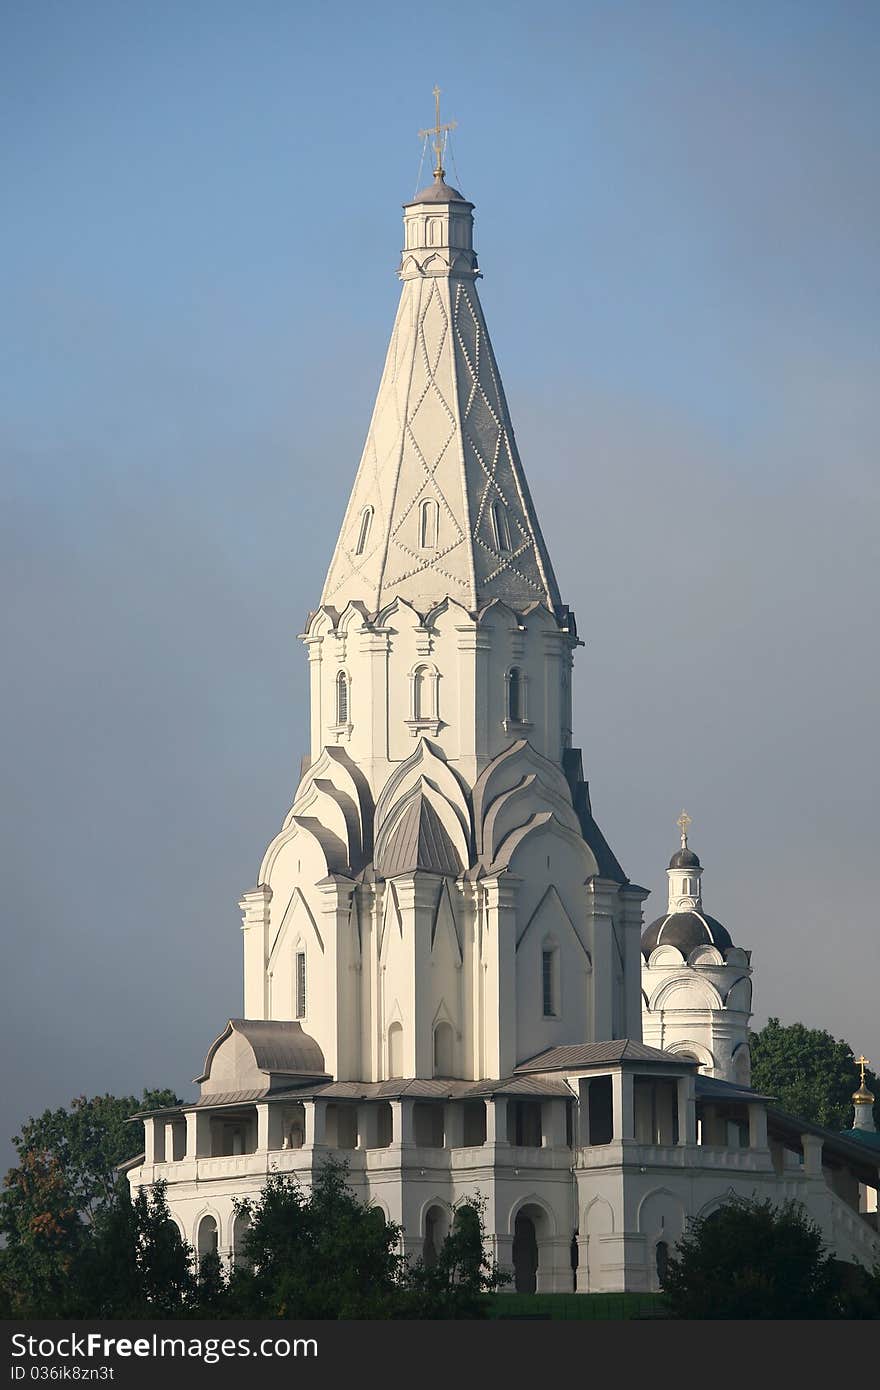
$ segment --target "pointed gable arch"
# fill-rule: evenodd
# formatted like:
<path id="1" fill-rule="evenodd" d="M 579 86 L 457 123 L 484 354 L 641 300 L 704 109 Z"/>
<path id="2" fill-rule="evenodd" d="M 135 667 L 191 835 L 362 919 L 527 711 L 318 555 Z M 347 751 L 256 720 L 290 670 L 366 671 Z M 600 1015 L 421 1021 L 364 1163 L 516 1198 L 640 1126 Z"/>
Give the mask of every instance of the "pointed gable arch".
<path id="1" fill-rule="evenodd" d="M 468 864 L 469 848 L 454 809 L 423 777 L 406 794 L 400 798 L 382 824 L 376 839 L 374 861 L 377 873 L 385 877 L 418 869 L 450 875 L 457 877 Z"/>
<path id="2" fill-rule="evenodd" d="M 566 940 L 575 942 L 584 957 L 587 969 L 592 971 L 592 962 L 590 954 L 580 937 L 567 912 L 555 885 L 549 885 L 532 914 L 517 938 L 516 947 L 517 952 L 528 935 L 538 933 L 542 938 L 548 934 L 553 934 L 557 945 Z"/>
<path id="3" fill-rule="evenodd" d="M 383 825 L 392 814 L 396 803 L 406 796 L 423 780 L 439 798 L 445 801 L 459 822 L 461 842 L 459 850 L 466 865 L 470 860 L 471 830 L 471 817 L 466 791 L 458 775 L 449 765 L 439 750 L 422 736 L 411 755 L 391 774 L 377 800 L 375 815 L 375 831 L 377 844 Z M 440 815 L 457 844 L 460 837 L 452 832 L 444 812 Z M 439 802 L 435 802 L 435 808 L 440 810 Z"/>
<path id="4" fill-rule="evenodd" d="M 283 952 L 293 946 L 299 938 L 315 944 L 322 955 L 325 954 L 325 946 L 315 918 L 301 889 L 297 886 L 293 891 L 270 948 L 267 968 L 271 973 Z"/>
<path id="5" fill-rule="evenodd" d="M 497 856 L 502 837 L 499 825 L 510 831 L 512 803 L 521 801 L 523 806 L 522 825 L 535 811 L 546 810 L 553 813 L 559 823 L 580 836 L 580 825 L 572 803 L 569 784 L 561 768 L 536 751 L 527 740 L 521 739 L 513 743 L 493 760 L 483 771 L 475 784 L 472 797 L 477 852 L 483 863 L 492 863 Z"/>
<path id="6" fill-rule="evenodd" d="M 570 846 L 581 859 L 584 881 L 598 873 L 598 866 L 593 852 L 580 835 L 559 822 L 550 811 L 536 813 L 523 825 L 506 836 L 489 868 L 493 872 L 512 868 L 518 851 L 530 837 L 548 831 Z"/>
<path id="7" fill-rule="evenodd" d="M 399 941 L 403 939 L 403 922 L 396 891 L 393 881 L 389 881 L 385 892 L 378 941 L 378 957 L 381 964 L 387 960 L 389 939 L 389 927 Z"/>
<path id="8" fill-rule="evenodd" d="M 457 920 L 451 896 L 448 880 L 444 880 L 441 884 L 432 926 L 431 939 L 432 954 L 439 951 L 443 941 L 447 942 L 457 966 L 461 965 L 463 961 L 462 944 L 460 934 L 461 929 Z"/>

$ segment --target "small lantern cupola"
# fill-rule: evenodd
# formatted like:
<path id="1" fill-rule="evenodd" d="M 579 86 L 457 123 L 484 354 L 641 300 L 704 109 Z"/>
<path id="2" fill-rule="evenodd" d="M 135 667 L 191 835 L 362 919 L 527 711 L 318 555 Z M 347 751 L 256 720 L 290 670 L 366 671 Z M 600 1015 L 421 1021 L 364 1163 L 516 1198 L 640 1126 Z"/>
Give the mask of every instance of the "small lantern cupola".
<path id="1" fill-rule="evenodd" d="M 456 189 L 446 183 L 442 160 L 445 134 L 455 126 L 455 122 L 441 123 L 439 102 L 440 88 L 434 88 L 436 114 L 435 127 L 419 132 L 425 139 L 434 136 L 435 165 L 433 183 L 416 194 L 412 201 L 404 205 L 404 247 L 398 275 L 403 280 L 428 276 L 443 276 L 473 280 L 479 276 L 473 245 L 473 205 Z"/>
<path id="2" fill-rule="evenodd" d="M 681 843 L 680 849 L 671 857 L 667 871 L 668 885 L 668 913 L 687 912 L 702 908 L 701 885 L 702 868 L 699 858 L 688 846 L 688 830 L 693 820 L 683 809 L 677 823 L 680 829 Z"/>
<path id="3" fill-rule="evenodd" d="M 853 1129 L 869 1132 L 876 1132 L 876 1128 L 873 1115 L 873 1109 L 875 1097 L 866 1084 L 866 1068 L 869 1064 L 868 1060 L 863 1054 L 855 1061 L 860 1069 L 860 1085 L 857 1091 L 853 1093 L 852 1098 L 854 1106 L 854 1118 Z"/>

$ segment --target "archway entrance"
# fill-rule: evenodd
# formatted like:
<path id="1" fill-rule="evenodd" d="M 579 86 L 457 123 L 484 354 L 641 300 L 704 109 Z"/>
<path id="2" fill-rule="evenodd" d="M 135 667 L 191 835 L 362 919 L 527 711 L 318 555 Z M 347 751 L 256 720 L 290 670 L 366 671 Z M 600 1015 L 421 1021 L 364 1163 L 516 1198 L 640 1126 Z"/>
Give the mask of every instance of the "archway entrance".
<path id="1" fill-rule="evenodd" d="M 513 1240 L 514 1285 L 516 1293 L 535 1293 L 537 1285 L 538 1247 L 535 1225 L 532 1217 L 521 1211 L 516 1217 Z"/>

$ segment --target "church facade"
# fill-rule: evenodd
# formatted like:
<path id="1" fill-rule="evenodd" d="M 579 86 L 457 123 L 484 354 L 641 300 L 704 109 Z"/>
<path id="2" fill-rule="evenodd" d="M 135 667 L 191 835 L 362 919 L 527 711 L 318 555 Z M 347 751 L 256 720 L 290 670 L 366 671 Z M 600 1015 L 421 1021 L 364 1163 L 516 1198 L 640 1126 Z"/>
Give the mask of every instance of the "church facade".
<path id="1" fill-rule="evenodd" d="M 243 901 L 244 1017 L 228 1021 L 207 1053 L 197 1102 L 144 1116 L 145 1154 L 128 1170 L 132 1190 L 164 1179 L 173 1217 L 199 1253 L 214 1249 L 234 1261 L 244 1235 L 233 1198 L 257 1195 L 270 1171 L 292 1173 L 307 1183 L 330 1153 L 347 1159 L 353 1188 L 403 1226 L 407 1253 L 431 1258 L 465 1195 L 481 1194 L 492 1251 L 523 1291 L 656 1289 L 665 1258 L 690 1216 L 707 1213 L 733 1193 L 801 1199 L 842 1258 L 870 1263 L 880 1256 L 880 1240 L 861 1207 L 878 1180 L 876 1152 L 774 1112 L 771 1099 L 749 1090 L 747 1030 L 751 995 L 751 958 L 702 907 L 699 861 L 683 840 L 670 865 L 670 911 L 643 932 L 644 889 L 629 880 L 594 819 L 581 753 L 572 743 L 572 671 L 579 643 L 574 616 L 562 600 L 533 506 L 478 294 L 472 204 L 447 184 L 439 160 L 433 183 L 405 207 L 400 301 L 367 440 L 320 600 L 302 632 L 310 670 L 310 746 L 289 812 Z"/>

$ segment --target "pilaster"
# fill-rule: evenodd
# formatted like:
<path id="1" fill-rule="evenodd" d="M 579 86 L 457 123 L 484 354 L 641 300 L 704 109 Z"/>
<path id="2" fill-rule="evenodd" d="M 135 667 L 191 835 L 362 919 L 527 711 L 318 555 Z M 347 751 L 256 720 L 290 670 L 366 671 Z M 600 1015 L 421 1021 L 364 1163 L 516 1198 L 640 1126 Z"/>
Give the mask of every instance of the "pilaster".
<path id="1" fill-rule="evenodd" d="M 483 960 L 485 964 L 484 1064 L 486 1076 L 501 1078 L 513 1073 L 516 1061 L 516 901 L 521 879 L 507 873 L 483 880 L 485 910 L 483 951 Z"/>
<path id="2" fill-rule="evenodd" d="M 587 903 L 587 930 L 593 965 L 590 981 L 591 993 L 591 1041 L 614 1038 L 613 982 L 614 978 L 613 912 L 619 886 L 597 876 L 587 880 L 585 887 Z"/>
<path id="3" fill-rule="evenodd" d="M 266 885 L 260 885 L 243 895 L 239 903 L 242 914 L 242 932 L 244 971 L 244 1017 L 261 1020 L 268 1016 L 267 977 L 267 966 L 269 950 L 270 909 L 272 890 Z"/>
<path id="4" fill-rule="evenodd" d="M 359 1070 L 357 1053 L 360 1029 L 358 979 L 353 968 L 357 962 L 357 944 L 353 937 L 350 918 L 351 897 L 355 886 L 353 881 L 340 875 L 329 875 L 316 885 L 321 897 L 321 935 L 324 943 L 327 992 L 325 1004 L 328 1027 L 323 1048 L 327 1073 L 339 1080 L 353 1079 Z"/>

